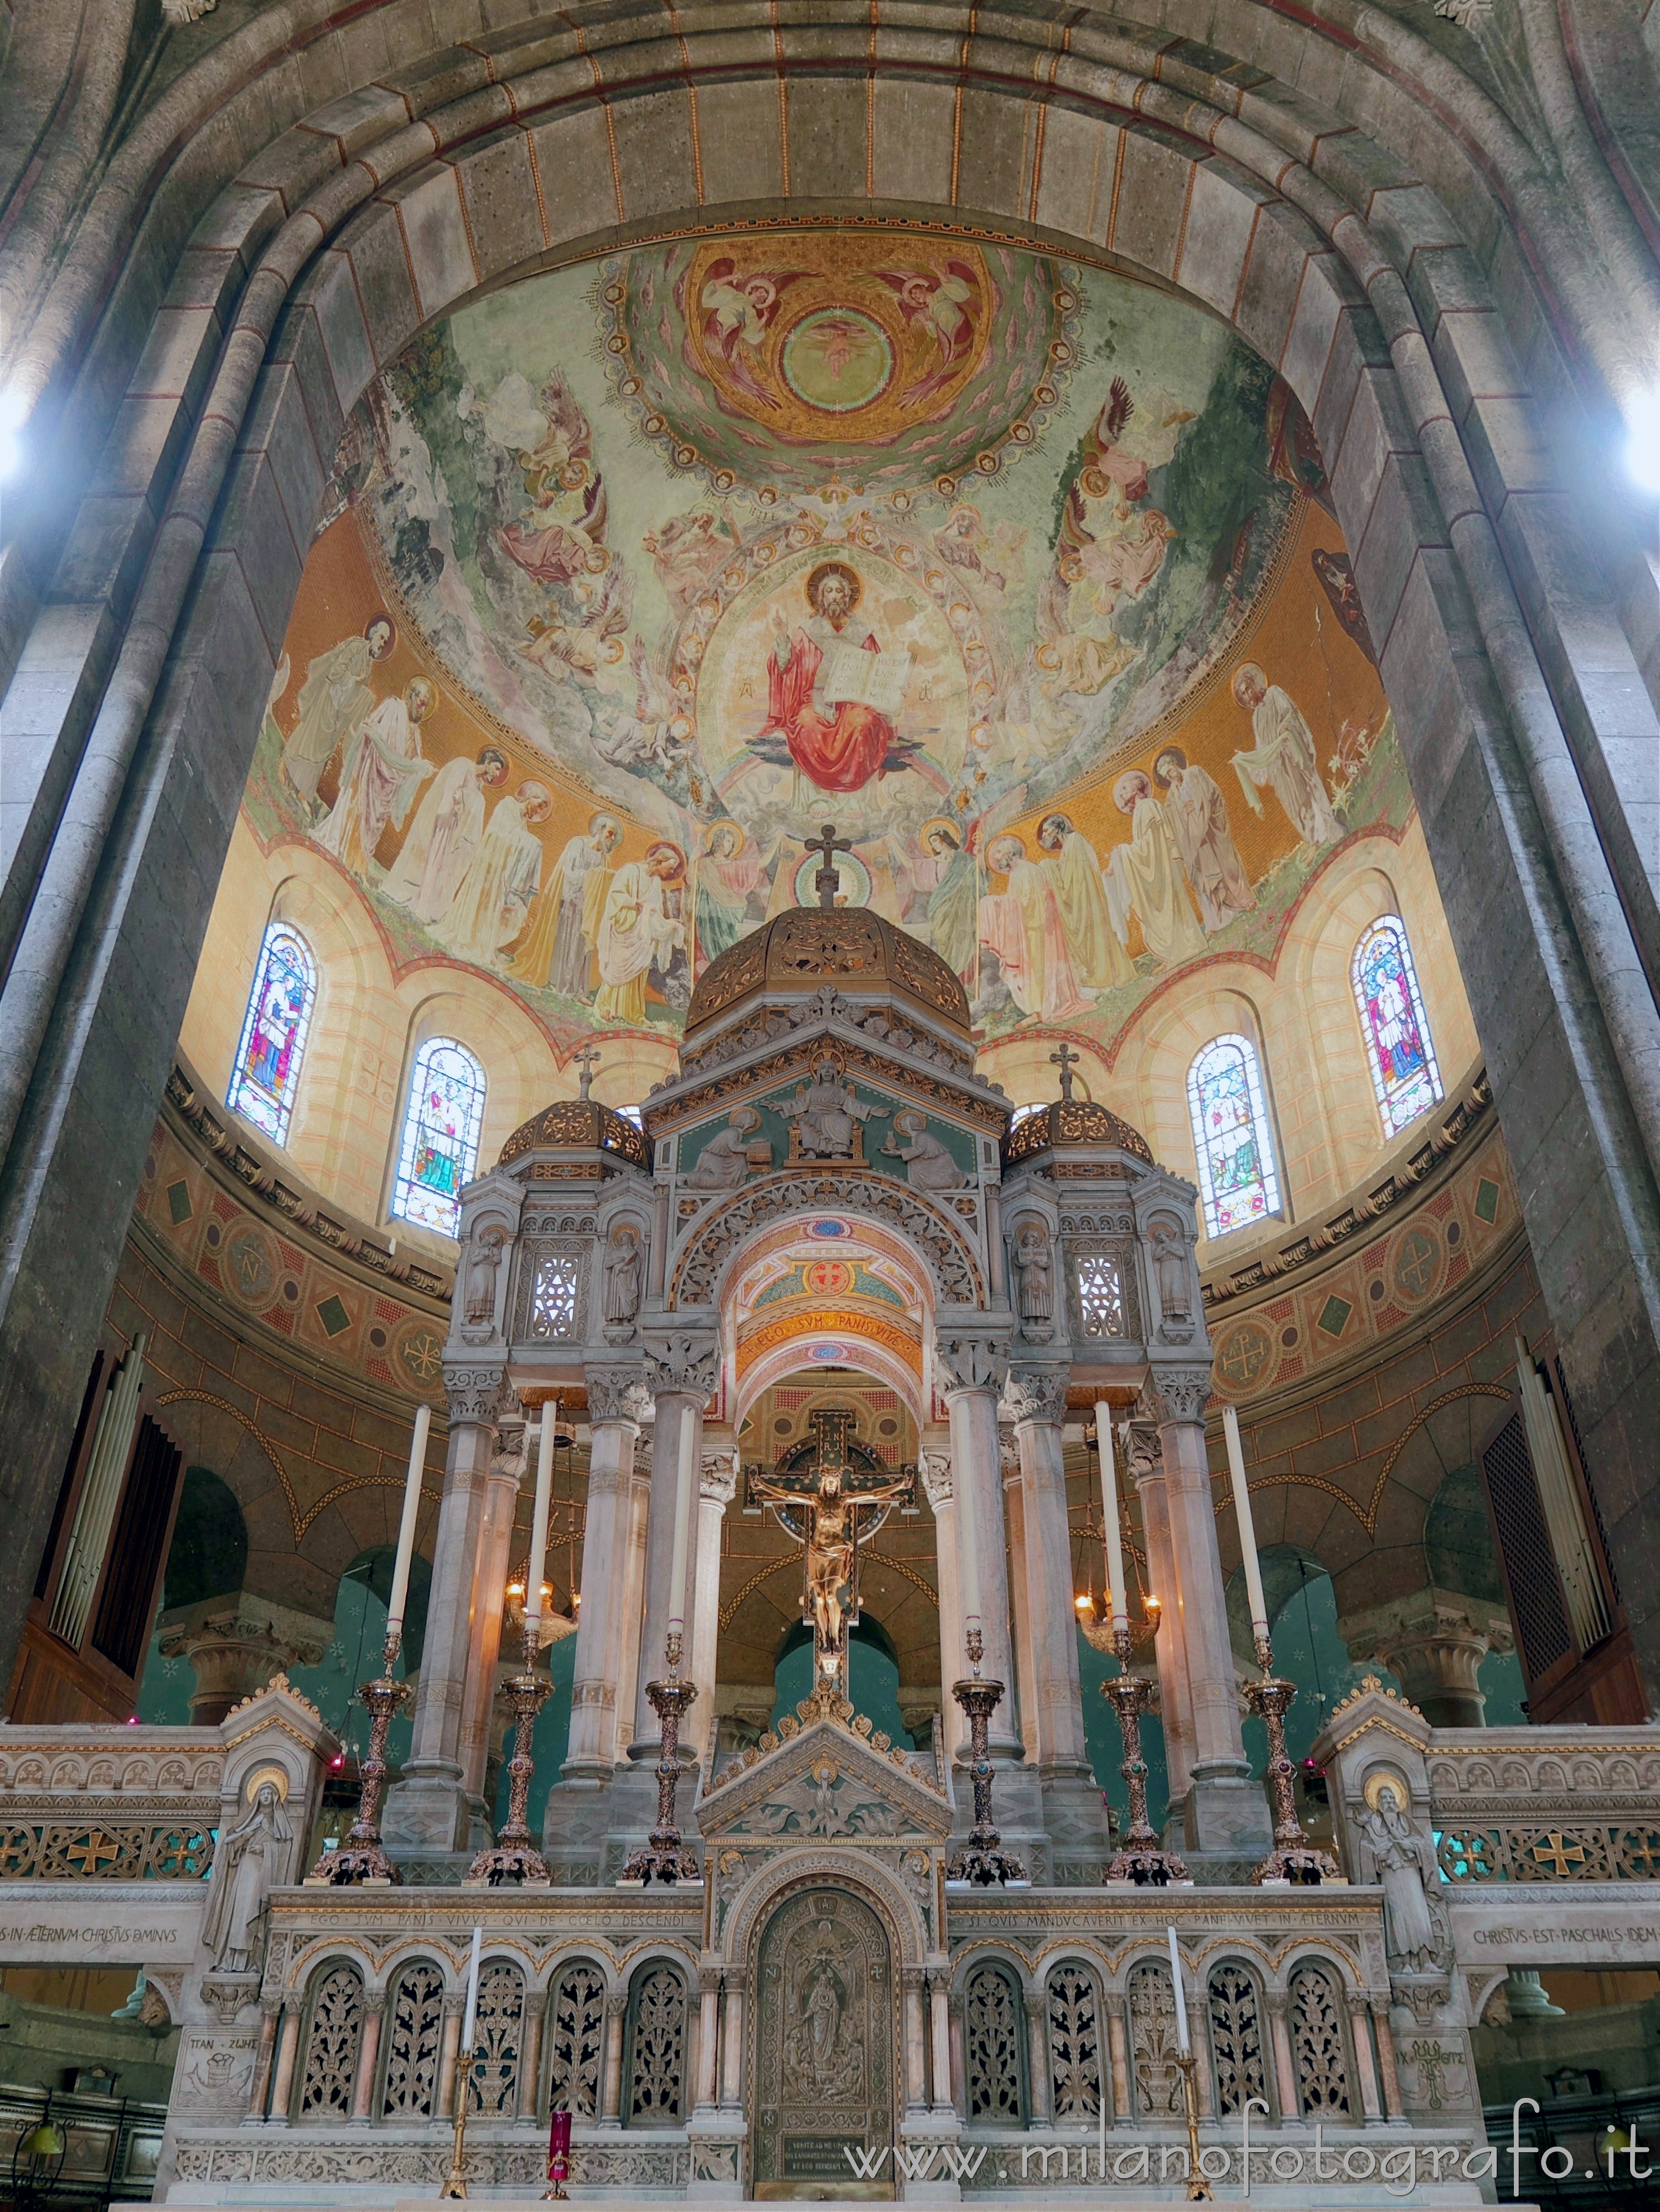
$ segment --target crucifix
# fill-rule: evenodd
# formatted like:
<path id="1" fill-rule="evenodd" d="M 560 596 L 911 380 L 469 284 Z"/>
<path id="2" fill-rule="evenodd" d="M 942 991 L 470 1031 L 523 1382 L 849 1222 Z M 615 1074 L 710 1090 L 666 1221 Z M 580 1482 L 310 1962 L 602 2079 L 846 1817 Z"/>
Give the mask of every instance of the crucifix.
<path id="1" fill-rule="evenodd" d="M 600 1063 L 600 1056 L 596 1048 L 590 1042 L 586 1044 L 573 1056 L 579 1069 L 579 1100 L 585 1102 L 589 1099 L 592 1080 Z"/>
<path id="2" fill-rule="evenodd" d="M 1059 1081 L 1062 1103 L 1070 1103 L 1073 1096 L 1073 1066 L 1081 1063 L 1081 1055 L 1071 1050 L 1063 1039 L 1056 1051 L 1049 1055 L 1050 1063 L 1057 1066 L 1060 1071 Z"/>
<path id="3" fill-rule="evenodd" d="M 823 826 L 818 838 L 804 840 L 805 850 L 819 854 L 820 866 L 814 876 L 814 885 L 821 908 L 830 911 L 834 908 L 839 878 L 835 862 L 835 854 L 843 851 L 852 854 L 852 841 L 837 839 L 834 824 L 827 823 Z"/>

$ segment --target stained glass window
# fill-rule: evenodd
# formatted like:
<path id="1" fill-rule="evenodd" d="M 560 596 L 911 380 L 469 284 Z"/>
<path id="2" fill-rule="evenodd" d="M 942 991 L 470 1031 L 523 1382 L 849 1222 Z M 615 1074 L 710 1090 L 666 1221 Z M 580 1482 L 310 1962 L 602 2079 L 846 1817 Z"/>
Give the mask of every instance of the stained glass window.
<path id="1" fill-rule="evenodd" d="M 1404 924 L 1397 915 L 1378 916 L 1361 938 L 1351 963 L 1351 978 L 1385 1137 L 1392 1137 L 1444 1097 Z"/>
<path id="2" fill-rule="evenodd" d="M 226 1102 L 280 1146 L 286 1143 L 315 996 L 317 969 L 305 942 L 287 924 L 271 923 L 264 934 Z"/>
<path id="3" fill-rule="evenodd" d="M 458 1230 L 459 1192 L 475 1175 L 486 1085 L 483 1067 L 470 1052 L 453 1040 L 436 1038 L 422 1044 L 415 1058 L 391 1210 L 396 1216 L 453 1237 Z"/>
<path id="4" fill-rule="evenodd" d="M 1197 1054 L 1188 1071 L 1188 1094 L 1207 1228 L 1211 1237 L 1220 1237 L 1280 1212 L 1276 1167 L 1257 1053 L 1248 1037 L 1235 1033 L 1215 1038 Z"/>

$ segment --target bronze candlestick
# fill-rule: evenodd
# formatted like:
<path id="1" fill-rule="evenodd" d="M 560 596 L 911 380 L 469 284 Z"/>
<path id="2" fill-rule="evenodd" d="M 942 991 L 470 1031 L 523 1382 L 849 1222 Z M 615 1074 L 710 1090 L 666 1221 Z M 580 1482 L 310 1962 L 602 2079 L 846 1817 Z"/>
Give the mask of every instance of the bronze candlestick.
<path id="1" fill-rule="evenodd" d="M 654 1879 L 666 1885 L 702 1881 L 702 1872 L 695 1854 L 684 1847 L 676 1820 L 676 1798 L 680 1772 L 678 1747 L 679 1720 L 696 1698 L 696 1686 L 678 1677 L 683 1638 L 677 1630 L 666 1638 L 666 1652 L 669 1670 L 666 1679 L 648 1683 L 647 1696 L 661 1723 L 661 1746 L 656 1771 L 659 1793 L 658 1821 L 647 1846 L 633 1853 L 624 1865 L 622 1881 L 649 1883 Z"/>
<path id="2" fill-rule="evenodd" d="M 1286 1748 L 1284 1717 L 1297 1692 L 1293 1682 L 1272 1674 L 1273 1651 L 1270 1639 L 1264 1636 L 1256 1638 L 1256 1656 L 1263 1673 L 1260 1680 L 1245 1685 L 1243 1694 L 1250 1711 L 1263 1720 L 1270 1750 L 1267 1772 L 1274 1809 L 1274 1849 L 1256 1870 L 1254 1881 L 1288 1880 L 1295 1885 L 1316 1886 L 1340 1875 L 1332 1856 L 1312 1843 L 1302 1827 L 1296 1808 L 1293 1786 L 1294 1769 Z"/>
<path id="3" fill-rule="evenodd" d="M 361 1686 L 358 1696 L 371 1715 L 369 1748 L 360 1771 L 361 1794 L 358 1814 L 344 1844 L 324 1851 L 308 1877 L 343 1886 L 374 1880 L 398 1883 L 402 1878 L 383 1847 L 379 1826 L 380 1809 L 387 1772 L 386 1750 L 391 1719 L 410 1694 L 406 1682 L 393 1679 L 392 1670 L 401 1644 L 401 1630 L 390 1630 L 386 1638 L 381 1675 Z"/>
<path id="4" fill-rule="evenodd" d="M 536 1718 L 551 1688 L 550 1680 L 537 1671 L 534 1662 L 538 1648 L 539 1615 L 525 1620 L 523 1667 L 507 1684 L 515 1715 L 515 1751 L 509 1764 L 510 1793 L 508 1817 L 493 1845 L 477 1852 L 469 1869 L 469 1882 L 486 1881 L 491 1886 L 548 1882 L 550 1875 L 545 1861 L 538 1851 L 527 1824 L 528 1790 L 534 1770 L 532 1741 Z"/>
<path id="5" fill-rule="evenodd" d="M 1120 1768 L 1129 1798 L 1129 1822 L 1121 1848 L 1105 1869 L 1104 1881 L 1130 1881 L 1140 1886 L 1165 1886 L 1188 1879 L 1185 1863 L 1177 1854 L 1164 1850 L 1148 1817 L 1146 1801 L 1147 1768 L 1140 1747 L 1140 1719 L 1152 1692 L 1148 1679 L 1131 1672 L 1132 1636 L 1128 1627 L 1115 1632 L 1115 1646 L 1121 1665 L 1120 1676 L 1102 1682 L 1102 1692 L 1116 1708 L 1124 1754 Z"/>
<path id="6" fill-rule="evenodd" d="M 993 1823 L 991 1802 L 994 1771 L 988 1752 L 988 1719 L 1005 1693 L 1002 1682 L 981 1678 L 978 1671 L 984 1644 L 981 1630 L 970 1629 L 964 1640 L 973 1674 L 953 1684 L 953 1695 L 969 1719 L 970 1736 L 970 1771 L 974 1796 L 974 1824 L 966 1846 L 947 1866 L 946 1880 L 983 1887 L 1025 1882 L 1026 1872 L 1023 1861 L 1003 1850 L 1000 1832 Z"/>
<path id="7" fill-rule="evenodd" d="M 1183 2074 L 1184 2112 L 1189 2148 L 1189 2179 L 1186 2195 L 1189 2201 L 1210 2201 L 1213 2195 L 1201 2170 L 1195 2072 L 1196 2058 L 1192 2050 L 1177 2053 L 1175 2061 Z"/>
<path id="8" fill-rule="evenodd" d="M 465 2143 L 469 2094 L 478 2052 L 477 2047 L 465 2056 L 465 2063 L 457 2064 L 456 2108 L 453 2123 L 452 2159 L 449 2172 L 441 2192 L 441 2201 L 467 2199 L 468 2192 L 465 2174 Z"/>

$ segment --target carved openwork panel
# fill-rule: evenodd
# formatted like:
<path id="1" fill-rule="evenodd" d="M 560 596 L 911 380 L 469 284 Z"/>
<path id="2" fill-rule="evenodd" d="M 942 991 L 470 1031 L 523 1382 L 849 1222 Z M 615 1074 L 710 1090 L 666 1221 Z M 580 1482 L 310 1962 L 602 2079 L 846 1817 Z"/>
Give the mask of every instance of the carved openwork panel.
<path id="1" fill-rule="evenodd" d="M 636 1977 L 633 1986 L 627 2088 L 627 2124 L 638 2128 L 675 2126 L 684 2118 L 685 2090 L 686 1992 L 683 1977 L 673 1966 L 659 1965 L 644 1968 Z"/>
<path id="2" fill-rule="evenodd" d="M 513 2117 L 516 2111 L 523 2037 L 524 1984 L 518 1967 L 500 1960 L 484 1966 L 479 1978 L 476 2027 L 477 2057 L 469 2078 L 471 2108 L 487 2115 Z"/>
<path id="3" fill-rule="evenodd" d="M 1116 1340 L 1140 1341 L 1141 1328 L 1134 1245 L 1128 1239 L 1068 1239 L 1067 1249 L 1074 1332 L 1080 1344 Z"/>
<path id="4" fill-rule="evenodd" d="M 1131 1968 L 1127 1983 L 1129 2034 L 1134 2062 L 1134 2094 L 1138 2118 L 1147 2122 L 1183 2117 L 1185 2108 L 1182 2075 L 1177 2061 L 1178 2050 L 1173 1990 L 1168 1968 L 1160 1963 L 1144 1961 Z"/>
<path id="5" fill-rule="evenodd" d="M 364 2012 L 362 1981 L 356 1967 L 344 1964 L 325 1970 L 315 1985 L 298 2100 L 298 2115 L 301 2119 L 345 2118 L 350 2116 L 362 2033 Z"/>
<path id="6" fill-rule="evenodd" d="M 580 1339 L 583 1327 L 583 1258 L 586 1247 L 571 1240 L 524 1237 L 520 1245 L 517 1288 L 512 1334 L 514 1341 L 574 1342 Z"/>
<path id="7" fill-rule="evenodd" d="M 823 2182 L 840 2194 L 848 2171 L 844 2149 L 891 2142 L 894 2126 L 894 1990 L 888 1937 L 878 1916 L 861 1899 L 830 1887 L 812 1887 L 788 1899 L 776 1910 L 761 1940 L 755 2008 L 755 2097 L 754 2175 L 756 2185 Z"/>
<path id="8" fill-rule="evenodd" d="M 555 1990 L 550 2036 L 550 2110 L 569 2112 L 580 2118 L 594 2118 L 599 2113 L 606 2015 L 605 1982 L 598 1969 L 584 1960 L 566 1968 Z"/>
<path id="9" fill-rule="evenodd" d="M 964 2029 L 969 2120 L 1018 2127 L 1025 2124 L 1020 2046 L 1023 2012 L 1019 1996 L 1006 1971 L 988 1964 L 974 1970 L 968 1978 L 964 1997 Z"/>
<path id="10" fill-rule="evenodd" d="M 1093 1978 L 1079 1966 L 1064 1965 L 1051 1971 L 1047 1982 L 1049 2046 L 1053 2094 L 1052 2112 L 1055 2123 L 1095 2121 L 1100 2113 L 1102 2100 L 1102 2023 L 1099 1996 Z"/>
<path id="11" fill-rule="evenodd" d="M 383 2118 L 429 2118 L 434 2110 L 443 2013 L 443 1979 L 435 1965 L 422 1960 L 404 1969 L 395 1986 L 386 2029 L 387 2045 L 381 2109 Z"/>
<path id="12" fill-rule="evenodd" d="M 1300 1966 L 1290 1984 L 1290 2028 L 1303 2112 L 1310 2116 L 1347 2115 L 1351 2110 L 1347 2059 L 1337 1992 L 1330 1973 L 1312 1964 Z"/>
<path id="13" fill-rule="evenodd" d="M 211 1865 L 214 1838 L 209 1820 L 155 1821 L 9 1821 L 0 1824 L 0 1879 L 83 1880 L 203 1880 Z"/>
<path id="14" fill-rule="evenodd" d="M 1243 1966 L 1230 1960 L 1213 1969 L 1207 1984 L 1207 2002 L 1219 2115 L 1226 2116 L 1241 2112 L 1247 2099 L 1266 2100 L 1268 2095 L 1262 2011 L 1255 1980 Z"/>

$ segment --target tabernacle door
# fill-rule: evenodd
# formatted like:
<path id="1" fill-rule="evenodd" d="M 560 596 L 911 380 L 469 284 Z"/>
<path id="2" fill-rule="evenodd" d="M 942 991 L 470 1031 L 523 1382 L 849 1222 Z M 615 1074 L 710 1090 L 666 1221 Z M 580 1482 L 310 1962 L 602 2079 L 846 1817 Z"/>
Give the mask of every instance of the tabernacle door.
<path id="1" fill-rule="evenodd" d="M 815 1887 L 787 1898 L 775 1911 L 760 1938 L 754 2006 L 754 2195 L 760 2199 L 891 2198 L 897 2039 L 895 1984 L 887 1933 L 872 1907 L 846 1889 Z"/>

